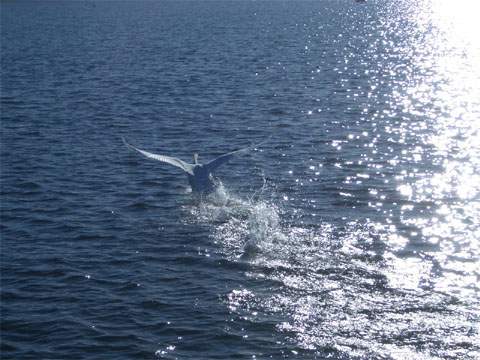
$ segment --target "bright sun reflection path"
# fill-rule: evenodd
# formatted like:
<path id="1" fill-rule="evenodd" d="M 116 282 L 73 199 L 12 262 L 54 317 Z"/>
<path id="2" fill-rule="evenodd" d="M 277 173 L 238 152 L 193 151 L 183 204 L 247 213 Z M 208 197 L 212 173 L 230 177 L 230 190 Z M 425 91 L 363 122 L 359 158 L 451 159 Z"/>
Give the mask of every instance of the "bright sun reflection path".
<path id="1" fill-rule="evenodd" d="M 405 172 L 404 176 L 399 176 L 398 192 L 413 204 L 402 208 L 403 224 L 417 228 L 428 243 L 438 246 L 439 250 L 434 255 L 444 271 L 438 280 L 436 288 L 475 299 L 478 288 L 475 281 L 480 271 L 478 263 L 480 231 L 480 69 L 480 28 L 478 20 L 480 5 L 477 1 L 423 1 L 420 12 L 417 6 L 413 6 L 409 15 L 414 26 L 409 32 L 409 38 L 398 51 L 408 57 L 415 55 L 415 64 L 407 73 L 404 91 L 399 86 L 393 94 L 402 114 L 416 122 L 426 123 L 430 131 L 418 133 L 412 155 L 402 153 L 405 163 L 411 165 L 428 159 L 439 169 L 422 174 Z M 430 204 L 436 209 L 432 216 L 420 216 L 412 209 Z M 412 122 L 405 122 L 397 131 L 404 142 L 412 128 Z M 403 266 L 407 278 L 412 264 Z M 462 271 L 464 276 L 451 276 L 454 271 Z M 392 281 L 398 281 L 398 273 L 392 273 Z"/>

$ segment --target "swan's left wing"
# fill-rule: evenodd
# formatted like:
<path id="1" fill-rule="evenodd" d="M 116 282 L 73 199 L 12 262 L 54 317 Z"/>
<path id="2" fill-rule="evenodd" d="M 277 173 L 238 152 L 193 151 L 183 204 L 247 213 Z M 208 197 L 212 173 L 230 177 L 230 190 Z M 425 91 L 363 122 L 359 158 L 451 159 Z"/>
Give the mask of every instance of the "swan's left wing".
<path id="1" fill-rule="evenodd" d="M 148 158 L 167 163 L 180 168 L 189 174 L 193 175 L 193 165 L 187 163 L 177 158 L 164 155 L 156 154 L 152 153 L 139 149 L 132 145 L 128 144 L 124 138 L 121 138 L 126 146 L 138 152 L 144 156 Z"/>

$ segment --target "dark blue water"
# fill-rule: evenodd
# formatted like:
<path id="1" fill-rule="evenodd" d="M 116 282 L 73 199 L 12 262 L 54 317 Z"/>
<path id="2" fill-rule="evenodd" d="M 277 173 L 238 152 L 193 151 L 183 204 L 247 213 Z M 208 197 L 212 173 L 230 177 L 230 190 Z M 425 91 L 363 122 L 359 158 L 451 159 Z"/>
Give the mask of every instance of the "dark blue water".
<path id="1" fill-rule="evenodd" d="M 340 1 L 190 1 L 56 2 L 2 1 L 1 10 L 1 359 L 9 359 L 427 359 L 474 359 L 480 357 L 478 337 L 480 319 L 479 282 L 480 196 L 480 45 L 474 3 L 370 1 L 366 4 Z M 200 160 L 270 138 L 253 152 L 239 156 L 218 171 L 224 185 L 212 197 L 199 201 L 189 192 L 186 177 L 176 168 L 140 157 L 122 145 L 122 136 L 140 148 L 189 160 L 193 152 L 200 152 Z"/>

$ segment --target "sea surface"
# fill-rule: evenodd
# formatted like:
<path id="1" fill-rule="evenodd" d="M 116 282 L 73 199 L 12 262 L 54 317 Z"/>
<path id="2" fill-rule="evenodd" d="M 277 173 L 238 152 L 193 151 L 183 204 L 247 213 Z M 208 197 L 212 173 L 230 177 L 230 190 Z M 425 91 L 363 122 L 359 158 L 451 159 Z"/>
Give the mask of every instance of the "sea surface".
<path id="1" fill-rule="evenodd" d="M 480 359 L 480 40 L 479 5 L 474 1 L 332 1 L 1 1 L 1 359 Z M 190 160 L 196 151 L 204 162 L 228 151 L 263 142 L 247 153 L 240 154 L 216 173 L 222 183 L 215 194 L 200 198 L 189 191 L 187 179 L 180 169 L 141 157 L 123 144 L 122 136 L 140 149 Z"/>

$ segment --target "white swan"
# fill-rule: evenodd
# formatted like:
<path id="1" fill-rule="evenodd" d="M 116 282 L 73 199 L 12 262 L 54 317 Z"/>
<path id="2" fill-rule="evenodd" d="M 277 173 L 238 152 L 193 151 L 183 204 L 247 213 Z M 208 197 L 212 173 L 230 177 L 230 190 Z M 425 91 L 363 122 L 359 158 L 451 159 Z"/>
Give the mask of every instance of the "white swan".
<path id="1" fill-rule="evenodd" d="M 124 138 L 122 139 L 126 146 L 138 152 L 148 158 L 167 163 L 177 167 L 181 169 L 187 173 L 189 183 L 193 192 L 207 194 L 215 190 L 217 183 L 212 173 L 221 165 L 227 162 L 236 154 L 247 151 L 261 144 L 254 145 L 227 153 L 224 154 L 205 164 L 198 163 L 198 154 L 193 154 L 193 164 L 187 163 L 178 158 L 152 153 L 139 149 L 132 145 L 128 144 Z"/>

